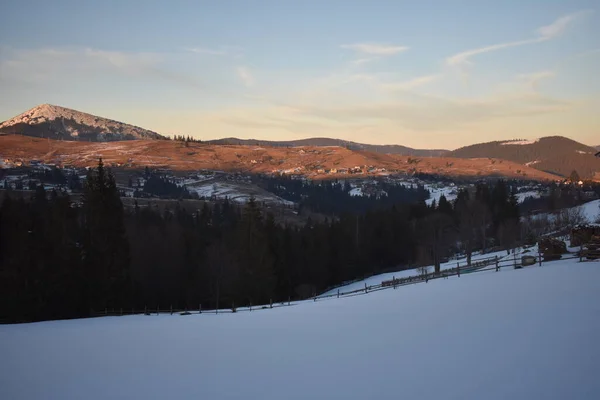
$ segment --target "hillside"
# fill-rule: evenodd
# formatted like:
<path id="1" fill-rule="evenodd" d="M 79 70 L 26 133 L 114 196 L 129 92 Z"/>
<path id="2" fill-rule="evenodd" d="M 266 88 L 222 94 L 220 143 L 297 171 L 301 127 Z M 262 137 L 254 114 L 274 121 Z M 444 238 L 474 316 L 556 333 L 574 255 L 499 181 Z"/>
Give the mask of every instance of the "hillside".
<path id="1" fill-rule="evenodd" d="M 83 167 L 96 165 L 100 156 L 107 164 L 130 168 L 163 167 L 179 170 L 215 170 L 257 173 L 282 173 L 308 176 L 314 179 L 347 175 L 352 168 L 359 167 L 361 177 L 368 174 L 407 173 L 424 173 L 451 176 L 494 176 L 538 180 L 552 180 L 555 176 L 529 167 L 506 161 L 486 158 L 464 160 L 440 157 L 411 157 L 351 150 L 338 147 L 267 147 L 228 145 L 213 145 L 202 143 L 189 143 L 167 140 L 142 140 L 105 143 L 92 143 L 69 141 L 58 141 L 15 135 L 0 136 L 0 161 L 14 163 L 18 161 L 26 164 L 31 160 L 40 160 L 46 163 Z"/>
<path id="2" fill-rule="evenodd" d="M 179 315 L 160 314 L 86 319 L 0 326 L 0 352 L 3 356 L 0 398 L 11 399 L 166 399 L 305 399 L 309 398 L 352 399 L 598 399 L 600 387 L 596 374 L 600 350 L 597 340 L 600 329 L 597 295 L 600 290 L 599 262 L 578 263 L 576 259 L 549 262 L 540 267 L 483 272 L 338 299 L 296 302 L 292 306 L 232 313 Z"/>
<path id="3" fill-rule="evenodd" d="M 164 139 L 164 137 L 155 132 L 135 126 L 55 105 L 43 104 L 27 111 L 0 124 L 0 134 L 17 134 L 29 136 L 72 141 L 114 141 L 144 139 Z"/>
<path id="4" fill-rule="evenodd" d="M 430 156 L 435 157 L 442 156 L 448 152 L 448 150 L 427 149 L 414 149 L 409 147 L 398 145 L 376 145 L 360 143 L 338 139 L 326 138 L 312 138 L 288 141 L 273 141 L 249 139 L 227 138 L 207 141 L 206 143 L 228 145 L 250 145 L 259 146 L 282 147 L 311 146 L 321 147 L 334 146 L 345 147 L 351 150 L 367 151 L 385 154 L 393 154 L 411 156 L 429 157 Z"/>
<path id="5" fill-rule="evenodd" d="M 600 180 L 600 159 L 594 156 L 596 149 L 567 138 L 559 136 L 554 136 L 528 141 L 497 141 L 472 145 L 455 150 L 448 153 L 448 157 L 467 158 L 476 158 L 487 157 L 503 159 L 530 166 L 539 170 L 558 174 L 567 178 L 573 170 L 577 171 L 581 178 Z"/>

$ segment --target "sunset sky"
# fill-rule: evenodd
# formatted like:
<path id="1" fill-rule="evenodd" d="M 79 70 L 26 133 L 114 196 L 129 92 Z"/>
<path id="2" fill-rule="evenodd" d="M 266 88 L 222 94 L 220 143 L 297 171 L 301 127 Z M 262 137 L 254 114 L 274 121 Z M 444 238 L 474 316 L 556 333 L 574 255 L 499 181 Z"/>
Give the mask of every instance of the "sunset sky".
<path id="1" fill-rule="evenodd" d="M 182 134 L 204 139 L 234 137 L 280 140 L 314 137 L 332 137 L 373 144 L 399 144 L 421 148 L 454 148 L 481 141 L 563 135 L 593 146 L 600 144 L 600 1 L 596 0 L 414 1 L 290 0 L 148 1 L 5 1 L 0 12 L 0 122 L 44 102 L 59 105 L 137 125 L 165 134 Z"/>

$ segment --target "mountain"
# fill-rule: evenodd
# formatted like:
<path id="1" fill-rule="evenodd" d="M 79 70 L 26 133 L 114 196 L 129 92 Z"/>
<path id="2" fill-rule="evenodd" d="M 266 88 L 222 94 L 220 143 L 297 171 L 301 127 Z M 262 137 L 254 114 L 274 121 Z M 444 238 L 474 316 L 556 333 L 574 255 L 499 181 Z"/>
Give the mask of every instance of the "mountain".
<path id="1" fill-rule="evenodd" d="M 0 134 L 14 134 L 72 141 L 88 141 L 99 142 L 144 139 L 166 139 L 162 135 L 139 127 L 55 105 L 44 104 L 33 108 L 15 117 L 0 124 Z"/>
<path id="2" fill-rule="evenodd" d="M 424 157 L 438 157 L 442 156 L 448 152 L 448 150 L 434 149 L 414 149 L 409 147 L 398 145 L 376 145 L 366 144 L 338 139 L 328 138 L 311 138 L 298 140 L 284 141 L 273 141 L 250 139 L 228 138 L 206 141 L 211 144 L 224 145 L 247 145 L 277 147 L 287 147 L 308 146 L 323 147 L 334 146 L 345 147 L 350 150 L 375 152 L 376 153 Z"/>
<path id="3" fill-rule="evenodd" d="M 600 159 L 594 156 L 596 149 L 567 138 L 559 136 L 554 136 L 531 140 L 495 141 L 463 147 L 448 153 L 447 157 L 466 158 L 499 158 L 527 165 L 540 170 L 568 177 L 573 170 L 577 171 L 580 177 L 587 179 L 600 179 Z"/>

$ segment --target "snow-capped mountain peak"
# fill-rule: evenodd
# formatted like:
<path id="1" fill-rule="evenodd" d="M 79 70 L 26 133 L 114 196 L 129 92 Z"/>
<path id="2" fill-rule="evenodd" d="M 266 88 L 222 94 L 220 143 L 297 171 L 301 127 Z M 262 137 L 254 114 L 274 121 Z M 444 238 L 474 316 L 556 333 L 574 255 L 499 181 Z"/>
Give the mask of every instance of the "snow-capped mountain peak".
<path id="1" fill-rule="evenodd" d="M 0 124 L 0 132 L 5 133 L 22 134 L 30 136 L 37 136 L 68 140 L 76 140 L 107 141 L 141 139 L 164 139 L 158 133 L 135 126 L 71 109 L 49 104 L 41 104 Z"/>

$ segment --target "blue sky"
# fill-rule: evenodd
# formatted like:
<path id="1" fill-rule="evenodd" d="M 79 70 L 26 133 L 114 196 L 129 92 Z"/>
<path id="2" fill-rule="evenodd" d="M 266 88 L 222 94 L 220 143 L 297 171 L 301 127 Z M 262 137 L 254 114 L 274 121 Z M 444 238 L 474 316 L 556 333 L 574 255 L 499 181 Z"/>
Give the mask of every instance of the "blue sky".
<path id="1" fill-rule="evenodd" d="M 600 144 L 600 79 L 600 1 L 448 1 L 326 1 L 299 0 L 259 1 L 56 1 L 12 1 L 4 3 L 0 18 L 0 120 L 7 119 L 38 104 L 51 103 L 131 123 L 166 134 L 183 134 L 205 139 L 230 136 L 249 138 L 284 139 L 325 136 L 370 143 L 395 143 L 424 148 L 453 148 L 479 141 L 564 135 L 589 144 Z"/>

